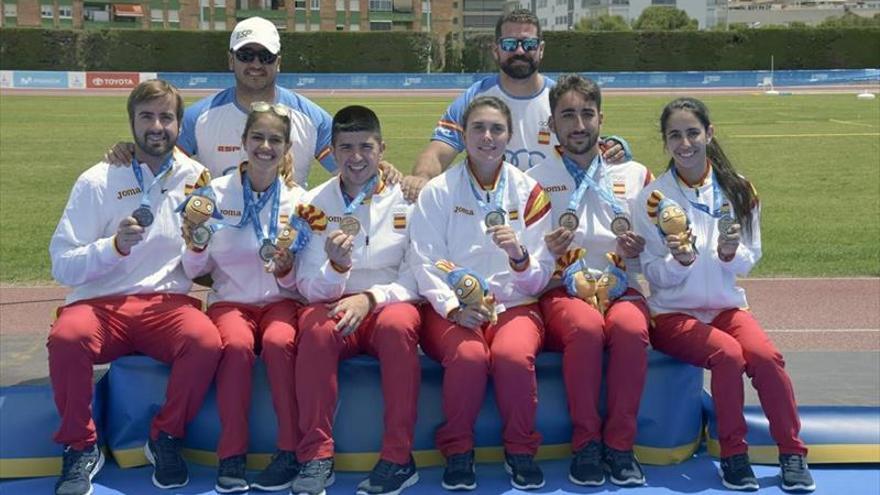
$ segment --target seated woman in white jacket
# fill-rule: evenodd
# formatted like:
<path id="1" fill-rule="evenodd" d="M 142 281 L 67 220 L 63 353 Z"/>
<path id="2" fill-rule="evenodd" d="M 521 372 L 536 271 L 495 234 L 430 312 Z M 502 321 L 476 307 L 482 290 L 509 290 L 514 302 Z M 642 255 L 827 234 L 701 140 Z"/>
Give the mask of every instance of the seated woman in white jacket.
<path id="1" fill-rule="evenodd" d="M 542 438 L 535 428 L 537 389 L 534 364 L 544 333 L 536 298 L 548 281 L 555 263 L 543 240 L 543 234 L 551 229 L 550 201 L 542 186 L 505 160 L 505 149 L 512 131 L 510 111 L 503 101 L 494 97 L 478 97 L 471 102 L 463 115 L 466 159 L 429 182 L 421 192 L 411 225 L 414 268 L 420 291 L 433 308 L 425 311 L 421 344 L 426 354 L 444 365 L 443 410 L 446 421 L 436 434 L 436 445 L 448 461 L 441 486 L 449 490 L 475 489 L 473 426 L 483 401 L 488 377 L 491 372 L 502 419 L 506 467 L 514 487 L 533 490 L 544 485 L 544 476 L 534 457 Z M 486 292 L 482 302 L 462 304 L 449 284 L 448 274 L 434 266 L 438 262 L 449 270 L 469 270 L 467 287 Z"/>
<path id="2" fill-rule="evenodd" d="M 279 490 L 289 487 L 297 468 L 294 452 L 299 441 L 294 390 L 294 350 L 295 324 L 301 298 L 296 290 L 294 259 L 289 249 L 277 247 L 278 235 L 288 223 L 304 190 L 293 182 L 292 161 L 288 152 L 291 121 L 285 108 L 258 101 L 253 105 L 245 126 L 242 143 L 249 159 L 239 166 L 238 172 L 214 179 L 210 185 L 216 197 L 216 206 L 226 219 L 203 247 L 195 244 L 189 230 L 183 229 L 188 248 L 182 260 L 185 271 L 192 278 L 208 274 L 213 278 L 212 290 L 208 296 L 208 315 L 219 329 L 224 347 L 216 376 L 217 398 L 221 429 L 217 452 L 220 461 L 215 489 L 221 493 L 245 492 L 250 488 L 245 476 L 253 362 L 258 351 L 266 365 L 278 426 L 277 451 L 270 464 L 250 486 L 266 490 Z"/>
<path id="3" fill-rule="evenodd" d="M 736 286 L 736 277 L 746 275 L 761 256 L 760 209 L 757 196 L 751 184 L 736 172 L 718 142 L 705 105 L 694 98 L 679 98 L 665 107 L 660 120 L 663 142 L 671 159 L 667 171 L 643 190 L 637 202 L 636 230 L 647 242 L 641 257 L 643 271 L 651 286 L 649 305 L 655 324 L 651 339 L 655 348 L 678 359 L 711 370 L 711 390 L 716 411 L 721 454 L 721 475 L 724 486 L 737 490 L 757 490 L 758 484 L 750 465 L 745 438 L 747 428 L 743 414 L 743 371 L 751 378 L 770 425 L 770 432 L 779 447 L 783 490 L 812 491 L 815 487 L 805 460 L 807 448 L 799 436 L 800 426 L 792 383 L 785 370 L 782 356 L 750 312 L 743 289 Z M 685 226 L 689 220 L 688 229 L 678 232 L 668 225 Z"/>

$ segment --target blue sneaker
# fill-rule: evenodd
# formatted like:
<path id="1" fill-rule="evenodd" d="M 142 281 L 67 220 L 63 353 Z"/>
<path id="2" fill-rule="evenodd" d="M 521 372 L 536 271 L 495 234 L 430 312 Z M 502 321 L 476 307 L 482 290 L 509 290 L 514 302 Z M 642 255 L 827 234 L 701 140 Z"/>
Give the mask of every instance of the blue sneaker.
<path id="1" fill-rule="evenodd" d="M 544 476 L 540 466 L 535 462 L 533 454 L 510 454 L 505 451 L 505 471 L 511 476 L 511 485 L 515 488 L 522 490 L 532 490 L 542 488 L 545 484 Z"/>
<path id="2" fill-rule="evenodd" d="M 55 495 L 90 495 L 94 492 L 91 481 L 104 465 L 105 459 L 100 449 L 95 445 L 81 451 L 67 446 L 63 452 L 63 459 L 62 472 L 55 486 Z"/>
<path id="3" fill-rule="evenodd" d="M 267 491 L 277 491 L 287 489 L 292 485 L 293 480 L 297 475 L 300 469 L 300 465 L 297 460 L 294 452 L 279 450 L 274 454 L 270 463 L 266 468 L 257 475 L 253 483 L 251 483 L 251 488 Z"/>
<path id="4" fill-rule="evenodd" d="M 152 481 L 155 486 L 162 489 L 167 489 L 181 487 L 188 484 L 188 470 L 185 462 L 181 455 L 181 440 L 172 437 L 161 431 L 156 441 L 149 439 L 144 448 L 147 459 L 154 467 Z"/>
<path id="5" fill-rule="evenodd" d="M 398 495 L 405 489 L 417 483 L 419 478 L 414 460 L 411 456 L 409 460 L 406 464 L 398 464 L 382 459 L 377 462 L 367 479 L 363 480 L 357 487 L 357 495 Z"/>
<path id="6" fill-rule="evenodd" d="M 219 463 L 217 479 L 214 488 L 217 493 L 241 493 L 249 491 L 249 486 L 246 477 L 246 457 L 244 454 L 221 459 Z"/>
<path id="7" fill-rule="evenodd" d="M 751 467 L 749 458 L 747 454 L 738 454 L 721 459 L 720 468 L 719 473 L 722 479 L 722 484 L 729 489 L 743 491 L 756 491 L 759 487 L 756 477 Z"/>
<path id="8" fill-rule="evenodd" d="M 475 455 L 473 450 L 460 454 L 455 454 L 451 455 L 446 458 L 446 466 L 442 478 L 441 485 L 444 489 L 452 491 L 469 490 L 474 490 L 477 486 L 475 474 L 475 465 L 474 463 Z"/>

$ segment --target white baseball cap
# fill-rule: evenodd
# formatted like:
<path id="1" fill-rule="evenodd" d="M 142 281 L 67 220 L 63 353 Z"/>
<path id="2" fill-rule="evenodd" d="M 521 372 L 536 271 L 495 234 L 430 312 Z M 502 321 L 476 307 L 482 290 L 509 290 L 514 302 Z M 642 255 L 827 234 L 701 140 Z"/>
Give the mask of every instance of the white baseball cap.
<path id="1" fill-rule="evenodd" d="M 239 22 L 235 27 L 230 38 L 230 50 L 235 51 L 247 44 L 254 43 L 261 45 L 274 54 L 278 54 L 281 48 L 280 39 L 276 26 L 272 22 L 260 17 L 252 17 Z"/>

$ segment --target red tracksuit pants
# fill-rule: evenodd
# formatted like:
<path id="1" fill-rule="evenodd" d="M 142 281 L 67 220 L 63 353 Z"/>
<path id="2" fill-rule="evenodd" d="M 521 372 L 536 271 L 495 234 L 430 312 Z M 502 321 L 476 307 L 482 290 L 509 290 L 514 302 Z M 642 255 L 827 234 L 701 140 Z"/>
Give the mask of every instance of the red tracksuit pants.
<path id="1" fill-rule="evenodd" d="M 418 309 L 411 303 L 393 303 L 374 311 L 366 317 L 356 331 L 344 337 L 334 328 L 338 319 L 328 316 L 328 307 L 322 302 L 305 307 L 300 314 L 298 352 L 296 364 L 296 390 L 299 407 L 299 423 L 302 439 L 296 451 L 299 462 L 332 457 L 334 453 L 333 421 L 338 395 L 338 361 L 364 353 L 379 359 L 385 410 L 381 458 L 397 464 L 406 464 L 410 458 L 417 413 L 417 405 L 421 374 L 417 348 L 420 317 Z"/>
<path id="2" fill-rule="evenodd" d="M 572 450 L 579 450 L 591 441 L 600 441 L 614 449 L 622 451 L 632 450 L 637 430 L 637 416 L 647 368 L 647 357 L 649 314 L 644 298 L 634 289 L 628 289 L 624 296 L 633 300 L 619 300 L 612 304 L 604 316 L 586 302 L 568 295 L 564 288 L 555 288 L 541 297 L 540 304 L 546 328 L 545 349 L 563 352 L 563 374 L 573 428 Z M 606 374 L 606 415 L 604 426 L 598 410 L 602 374 L 603 354 L 606 347 L 609 353 Z"/>
<path id="3" fill-rule="evenodd" d="M 300 306 L 298 302 L 287 299 L 262 306 L 257 306 L 223 302 L 213 304 L 208 310 L 208 315 L 217 326 L 224 346 L 216 377 L 217 401 L 221 425 L 221 433 L 217 449 L 218 458 L 222 459 L 247 453 L 249 434 L 249 417 L 252 389 L 252 371 L 256 354 L 260 354 L 266 367 L 272 400 L 278 423 L 277 449 L 294 452 L 299 440 L 294 377 L 295 339 L 296 330 L 294 326 Z"/>
<path id="4" fill-rule="evenodd" d="M 537 385 L 535 371 L 535 357 L 541 345 L 544 330 L 537 303 L 510 308 L 498 315 L 498 323 L 476 331 L 456 324 L 439 315 L 429 307 L 424 312 L 425 323 L 422 330 L 421 345 L 426 354 L 442 364 L 444 371 L 442 394 L 445 422 L 436 432 L 436 445 L 444 456 L 464 453 L 474 448 L 474 425 L 484 399 L 488 377 L 492 375 L 498 405 L 503 425 L 502 437 L 505 450 L 512 454 L 535 454 L 541 442 L 541 436 L 535 429 L 537 402 Z"/>
<path id="5" fill-rule="evenodd" d="M 143 294 L 100 298 L 78 301 L 59 309 L 57 318 L 50 331 L 48 343 L 50 377 L 61 424 L 54 437 L 55 442 L 81 450 L 96 443 L 97 437 L 91 410 L 93 391 L 93 365 L 107 363 L 128 354 L 139 352 L 172 366 L 166 392 L 166 401 L 151 423 L 150 436 L 155 440 L 162 431 L 178 439 L 184 436 L 186 423 L 194 418 L 212 381 L 221 352 L 221 340 L 216 327 L 200 309 L 201 301 L 181 294 Z"/>
<path id="6" fill-rule="evenodd" d="M 655 348 L 675 358 L 711 370 L 711 391 L 715 406 L 719 439 L 722 458 L 747 452 L 746 436 L 747 428 L 743 413 L 744 399 L 742 375 L 744 371 L 751 379 L 769 423 L 771 435 L 783 454 L 807 454 L 806 447 L 799 437 L 800 423 L 792 383 L 784 368 L 783 357 L 749 311 L 731 309 L 721 313 L 708 325 L 689 315 L 675 313 L 656 315 L 652 341 Z"/>

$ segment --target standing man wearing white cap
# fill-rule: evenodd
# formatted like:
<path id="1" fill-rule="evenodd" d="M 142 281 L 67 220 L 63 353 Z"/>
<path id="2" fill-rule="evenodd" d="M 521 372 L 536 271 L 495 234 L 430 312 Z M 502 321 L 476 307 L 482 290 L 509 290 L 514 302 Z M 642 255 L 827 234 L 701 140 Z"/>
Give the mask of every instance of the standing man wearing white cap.
<path id="1" fill-rule="evenodd" d="M 294 162 L 294 179 L 297 184 L 306 185 L 313 156 L 330 172 L 336 172 L 336 164 L 330 152 L 330 128 L 332 120 L 329 114 L 309 99 L 275 84 L 281 67 L 281 45 L 279 35 L 274 23 L 259 17 L 252 17 L 238 23 L 231 34 L 229 46 L 228 63 L 235 76 L 235 86 L 203 99 L 186 109 L 179 145 L 184 151 L 208 167 L 215 178 L 235 169 L 247 157 L 241 145 L 242 133 L 251 104 L 258 101 L 277 103 L 289 109 L 292 126 L 291 130 L 292 154 Z"/>

